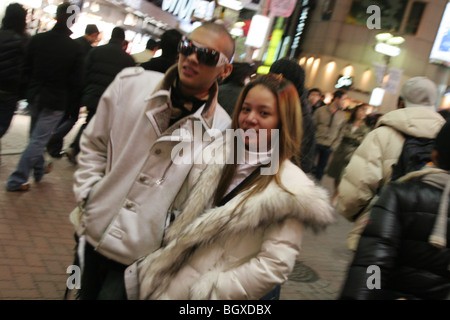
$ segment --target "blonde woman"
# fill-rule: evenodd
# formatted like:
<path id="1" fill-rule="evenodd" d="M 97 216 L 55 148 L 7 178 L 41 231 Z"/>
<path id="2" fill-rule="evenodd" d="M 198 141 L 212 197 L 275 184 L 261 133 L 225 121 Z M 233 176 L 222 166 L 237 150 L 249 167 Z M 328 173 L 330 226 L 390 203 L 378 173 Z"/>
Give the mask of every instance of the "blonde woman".
<path id="1" fill-rule="evenodd" d="M 324 189 L 314 184 L 290 159 L 299 153 L 302 130 L 301 108 L 297 92 L 293 84 L 282 77 L 270 74 L 258 77 L 243 88 L 233 115 L 232 128 L 236 135 L 226 135 L 224 152 L 216 152 L 216 157 L 202 171 L 194 169 L 191 173 L 186 186 L 176 200 L 170 216 L 175 219 L 165 232 L 163 247 L 129 267 L 125 274 L 128 299 L 260 299 L 286 281 L 292 271 L 300 250 L 305 227 L 321 230 L 334 220 L 333 210 L 329 203 L 329 196 Z"/>

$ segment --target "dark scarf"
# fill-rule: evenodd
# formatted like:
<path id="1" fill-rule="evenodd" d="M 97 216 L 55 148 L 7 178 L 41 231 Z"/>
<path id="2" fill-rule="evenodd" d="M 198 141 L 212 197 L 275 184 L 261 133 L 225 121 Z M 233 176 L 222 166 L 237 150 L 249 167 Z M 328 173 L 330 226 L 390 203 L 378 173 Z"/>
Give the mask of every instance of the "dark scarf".
<path id="1" fill-rule="evenodd" d="M 174 83 L 171 88 L 171 99 L 173 111 L 171 116 L 170 125 L 176 122 L 180 119 L 188 115 L 195 113 L 202 105 L 206 103 L 206 100 L 202 100 L 192 96 L 188 97 L 184 96 L 181 91 L 181 87 L 179 83 L 179 76 Z"/>

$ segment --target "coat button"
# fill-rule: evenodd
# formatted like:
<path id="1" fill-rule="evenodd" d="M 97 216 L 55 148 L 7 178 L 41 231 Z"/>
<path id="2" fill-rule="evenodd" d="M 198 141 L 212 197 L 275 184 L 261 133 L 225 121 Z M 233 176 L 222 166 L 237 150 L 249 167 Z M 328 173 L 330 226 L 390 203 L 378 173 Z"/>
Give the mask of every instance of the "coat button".
<path id="1" fill-rule="evenodd" d="M 139 181 L 142 183 L 146 184 L 148 183 L 148 179 L 145 175 L 141 175 L 139 178 Z"/>
<path id="2" fill-rule="evenodd" d="M 134 203 L 130 202 L 132 201 L 127 201 L 125 205 L 125 208 L 130 210 L 134 208 Z"/>
<path id="3" fill-rule="evenodd" d="M 160 150 L 159 148 L 155 150 L 155 154 L 157 155 L 161 154 L 162 150 L 161 152 L 161 148 Z"/>

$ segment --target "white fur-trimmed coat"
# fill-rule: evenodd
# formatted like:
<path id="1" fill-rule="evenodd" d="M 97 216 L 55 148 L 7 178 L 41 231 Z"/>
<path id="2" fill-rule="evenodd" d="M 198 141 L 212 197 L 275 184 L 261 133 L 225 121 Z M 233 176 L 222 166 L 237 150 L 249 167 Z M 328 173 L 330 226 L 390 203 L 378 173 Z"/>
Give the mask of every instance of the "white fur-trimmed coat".
<path id="1" fill-rule="evenodd" d="M 280 167 L 282 184 L 294 194 L 288 193 L 273 182 L 262 192 L 251 197 L 240 210 L 233 211 L 246 193 L 239 194 L 223 206 L 208 209 L 219 181 L 223 166 L 215 164 L 207 167 L 190 193 L 179 216 L 167 230 L 163 247 L 132 265 L 126 270 L 125 279 L 129 299 L 169 299 L 173 300 L 230 299 L 260 299 L 277 285 L 284 283 L 292 271 L 301 247 L 301 243 L 305 227 L 311 227 L 318 232 L 334 221 L 334 210 L 330 205 L 328 192 L 308 178 L 300 169 L 289 161 L 285 161 Z"/>

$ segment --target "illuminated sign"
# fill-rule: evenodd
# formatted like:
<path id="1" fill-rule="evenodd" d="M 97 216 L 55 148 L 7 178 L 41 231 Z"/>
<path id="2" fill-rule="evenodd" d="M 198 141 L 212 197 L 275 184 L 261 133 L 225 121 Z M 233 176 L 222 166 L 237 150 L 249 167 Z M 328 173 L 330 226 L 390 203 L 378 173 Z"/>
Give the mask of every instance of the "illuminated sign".
<path id="1" fill-rule="evenodd" d="M 189 18 L 193 15 L 192 14 L 196 8 L 199 1 L 200 0 L 163 0 L 161 7 L 161 9 L 168 12 L 173 14 L 173 15 L 177 16 L 181 19 Z"/>
<path id="2" fill-rule="evenodd" d="M 430 63 L 437 63 L 442 64 L 450 68 L 450 4 L 447 4 L 435 39 L 431 52 L 430 57 Z"/>
<path id="3" fill-rule="evenodd" d="M 349 76 L 340 76 L 337 81 L 335 85 L 335 88 L 340 89 L 346 89 L 351 87 L 353 83 L 353 78 Z"/>

